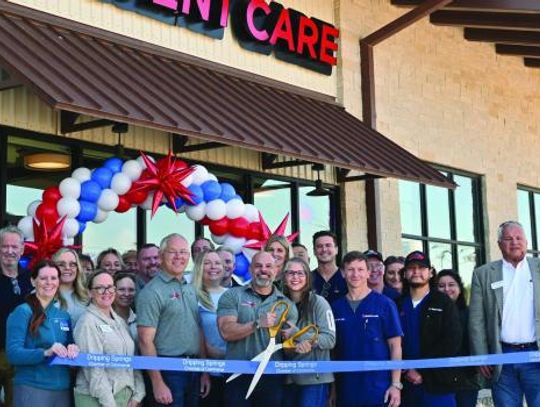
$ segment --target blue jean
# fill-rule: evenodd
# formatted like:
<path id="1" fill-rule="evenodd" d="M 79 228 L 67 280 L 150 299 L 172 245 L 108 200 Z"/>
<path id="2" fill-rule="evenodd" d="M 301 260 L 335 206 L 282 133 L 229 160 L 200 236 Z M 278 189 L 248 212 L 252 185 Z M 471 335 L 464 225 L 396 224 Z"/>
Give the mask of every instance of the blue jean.
<path id="1" fill-rule="evenodd" d="M 436 394 L 427 392 L 423 385 L 414 385 L 406 383 L 402 392 L 402 400 L 401 407 L 456 407 L 456 401 L 454 393 Z"/>
<path id="2" fill-rule="evenodd" d="M 244 399 L 252 379 L 254 375 L 243 375 L 225 385 L 224 402 L 225 407 L 280 407 L 283 400 L 283 395 L 284 379 L 282 375 L 263 375 L 248 400 Z"/>
<path id="3" fill-rule="evenodd" d="M 162 378 L 172 393 L 173 403 L 168 405 L 160 404 L 153 399 L 152 406 L 185 407 L 197 407 L 199 398 L 200 386 L 200 374 L 192 372 L 161 371 Z"/>
<path id="4" fill-rule="evenodd" d="M 284 397 L 282 407 L 326 407 L 328 402 L 329 392 L 329 384 L 325 383 L 321 384 L 305 385 L 290 384 L 285 386 Z"/>
<path id="5" fill-rule="evenodd" d="M 525 364 L 511 364 L 503 365 L 500 377 L 497 382 L 492 385 L 492 394 L 495 407 L 523 407 L 523 397 L 525 397 L 528 406 L 540 406 L 540 363 L 529 363 Z M 509 348 L 503 345 L 503 353 L 508 353 L 520 351 L 514 348 Z M 521 351 L 533 351 L 538 349 L 535 345 L 534 347 L 523 349 Z"/>

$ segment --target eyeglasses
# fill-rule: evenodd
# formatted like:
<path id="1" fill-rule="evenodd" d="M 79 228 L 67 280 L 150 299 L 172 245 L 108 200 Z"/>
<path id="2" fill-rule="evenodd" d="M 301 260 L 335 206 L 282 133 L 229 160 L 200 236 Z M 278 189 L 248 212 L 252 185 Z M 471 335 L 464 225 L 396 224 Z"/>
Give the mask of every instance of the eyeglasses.
<path id="1" fill-rule="evenodd" d="M 18 296 L 21 295 L 21 289 L 18 282 L 17 278 L 9 278 L 11 279 L 13 294 Z"/>
<path id="2" fill-rule="evenodd" d="M 175 256 L 189 256 L 190 252 L 186 250 L 175 251 L 171 250 L 166 250 L 165 252 L 166 254 L 174 257 Z"/>
<path id="3" fill-rule="evenodd" d="M 294 277 L 300 277 L 305 278 L 307 277 L 305 273 L 306 272 L 298 271 L 285 271 L 285 273 L 287 276 Z"/>
<path id="4" fill-rule="evenodd" d="M 72 269 L 77 268 L 77 263 L 75 262 L 68 262 L 70 263 L 62 262 L 58 262 L 56 263 L 57 267 L 58 267 L 62 269 L 68 269 L 66 268 Z"/>
<path id="5" fill-rule="evenodd" d="M 329 294 L 329 291 L 331 287 L 331 284 L 329 282 L 325 282 L 322 287 L 321 293 L 320 294 L 321 296 L 326 298 Z"/>
<path id="6" fill-rule="evenodd" d="M 93 290 L 97 292 L 98 294 L 102 295 L 106 293 L 107 292 L 111 294 L 112 294 L 116 292 L 116 287 L 114 286 L 97 286 L 90 289 Z"/>

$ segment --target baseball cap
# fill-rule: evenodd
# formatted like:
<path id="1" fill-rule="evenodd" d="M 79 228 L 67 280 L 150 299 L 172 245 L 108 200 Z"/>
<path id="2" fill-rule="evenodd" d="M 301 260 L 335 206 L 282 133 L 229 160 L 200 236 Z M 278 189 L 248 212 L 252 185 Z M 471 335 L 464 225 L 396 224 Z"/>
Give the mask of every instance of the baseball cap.
<path id="1" fill-rule="evenodd" d="M 407 255 L 404 266 L 406 269 L 409 265 L 414 264 L 418 264 L 424 267 L 431 268 L 431 263 L 429 257 L 424 253 L 420 251 L 413 251 Z"/>
<path id="2" fill-rule="evenodd" d="M 375 250 L 369 249 L 362 254 L 368 258 L 376 258 L 380 261 L 382 262 L 383 261 L 383 257 L 381 253 Z"/>

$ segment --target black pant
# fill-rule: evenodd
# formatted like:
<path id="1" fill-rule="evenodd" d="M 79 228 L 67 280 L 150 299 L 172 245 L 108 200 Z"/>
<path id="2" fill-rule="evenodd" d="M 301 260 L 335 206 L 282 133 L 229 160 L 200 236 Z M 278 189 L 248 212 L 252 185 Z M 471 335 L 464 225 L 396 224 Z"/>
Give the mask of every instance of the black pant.
<path id="1" fill-rule="evenodd" d="M 199 403 L 199 407 L 224 407 L 225 380 L 225 376 L 214 376 L 210 375 L 211 385 L 211 390 L 208 396 L 200 399 Z"/>
<path id="2" fill-rule="evenodd" d="M 244 400 L 253 376 L 254 375 L 242 375 L 231 382 L 226 384 L 224 393 L 225 403 L 225 407 L 276 407 L 281 406 L 283 398 L 284 386 L 284 375 L 263 375 L 248 400 Z"/>

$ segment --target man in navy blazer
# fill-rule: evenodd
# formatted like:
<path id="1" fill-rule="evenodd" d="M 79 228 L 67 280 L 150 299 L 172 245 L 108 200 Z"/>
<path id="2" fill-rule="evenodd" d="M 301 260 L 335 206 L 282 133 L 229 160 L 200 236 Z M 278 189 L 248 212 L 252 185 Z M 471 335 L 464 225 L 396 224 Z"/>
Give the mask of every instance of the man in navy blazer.
<path id="1" fill-rule="evenodd" d="M 492 262 L 475 269 L 473 274 L 469 315 L 469 327 L 471 350 L 474 355 L 531 351 L 538 351 L 540 343 L 540 260 L 536 258 L 526 257 L 527 241 L 522 225 L 514 221 L 507 221 L 500 225 L 498 231 L 498 243 L 503 259 Z M 492 382 L 492 391 L 495 407 L 522 407 L 524 395 L 529 406 L 540 406 L 540 362 L 527 364 L 510 364 L 502 366 L 479 366 L 480 373 Z"/>

